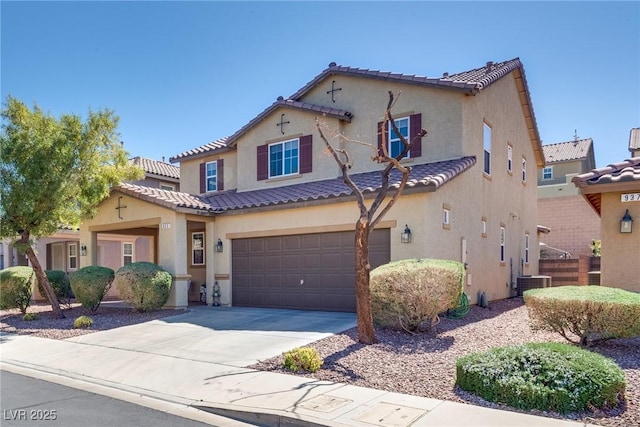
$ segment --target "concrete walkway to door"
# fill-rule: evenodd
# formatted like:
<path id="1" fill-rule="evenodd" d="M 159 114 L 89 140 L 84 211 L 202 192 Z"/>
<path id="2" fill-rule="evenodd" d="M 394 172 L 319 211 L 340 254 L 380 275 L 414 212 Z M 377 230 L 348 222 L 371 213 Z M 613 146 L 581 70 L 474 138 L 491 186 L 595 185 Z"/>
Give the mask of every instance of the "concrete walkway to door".
<path id="1" fill-rule="evenodd" d="M 190 312 L 144 323 L 68 339 L 70 341 L 85 344 L 194 360 L 236 367 L 243 367 L 281 354 L 296 347 L 303 346 L 355 326 L 356 322 L 355 313 L 345 313 L 253 308 L 194 306 L 190 308 Z"/>

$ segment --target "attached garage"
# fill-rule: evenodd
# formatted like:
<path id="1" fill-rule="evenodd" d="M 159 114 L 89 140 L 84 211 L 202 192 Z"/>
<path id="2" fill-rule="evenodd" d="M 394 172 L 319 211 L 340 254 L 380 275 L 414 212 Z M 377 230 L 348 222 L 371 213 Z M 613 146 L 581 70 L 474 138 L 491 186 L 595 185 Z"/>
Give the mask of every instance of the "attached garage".
<path id="1" fill-rule="evenodd" d="M 236 239 L 232 243 L 232 305 L 237 306 L 355 312 L 354 266 L 355 262 L 354 231 Z M 373 268 L 390 261 L 390 229 L 381 229 L 373 232 L 370 238 L 370 261 Z"/>

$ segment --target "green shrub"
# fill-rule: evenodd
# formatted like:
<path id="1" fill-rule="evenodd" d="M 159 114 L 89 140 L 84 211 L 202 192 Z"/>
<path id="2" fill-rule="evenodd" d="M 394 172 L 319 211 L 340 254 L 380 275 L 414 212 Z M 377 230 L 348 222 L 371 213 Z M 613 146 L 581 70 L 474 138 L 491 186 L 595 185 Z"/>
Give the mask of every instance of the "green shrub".
<path id="1" fill-rule="evenodd" d="M 114 271 L 110 268 L 98 266 L 86 266 L 74 272 L 70 275 L 70 282 L 73 293 L 77 301 L 81 303 L 83 307 L 93 312 L 97 311 L 102 300 L 109 290 L 114 279 L 115 275 Z"/>
<path id="2" fill-rule="evenodd" d="M 31 267 L 23 266 L 13 266 L 0 271 L 0 309 L 4 309 L 19 308 L 24 315 L 30 303 L 32 293 L 36 278 L 34 271 Z"/>
<path id="3" fill-rule="evenodd" d="M 304 370 L 313 373 L 320 369 L 323 363 L 323 360 L 315 349 L 308 347 L 299 347 L 285 353 L 285 358 L 283 364 L 284 368 L 294 371 Z"/>
<path id="4" fill-rule="evenodd" d="M 88 316 L 83 315 L 78 317 L 74 320 L 73 327 L 74 329 L 78 329 L 82 328 L 83 329 L 88 328 L 93 324 L 93 320 L 92 318 Z"/>
<path id="5" fill-rule="evenodd" d="M 147 311 L 161 308 L 168 300 L 172 282 L 172 275 L 155 264 L 148 262 L 134 262 L 121 267 L 116 274 L 115 281 L 117 287 L 123 300 L 129 302 L 133 307 L 139 311 Z"/>
<path id="6" fill-rule="evenodd" d="M 524 300 L 530 316 L 532 330 L 546 330 L 558 333 L 570 342 L 579 343 L 583 345 L 589 345 L 599 341 L 616 338 L 629 338 L 640 336 L 640 294 L 627 291 L 621 289 L 598 286 L 561 286 L 563 287 L 532 289 L 524 292 Z"/>
<path id="7" fill-rule="evenodd" d="M 38 318 L 38 314 L 36 313 L 25 313 L 22 318 L 23 321 L 30 321 L 37 320 Z"/>
<path id="8" fill-rule="evenodd" d="M 462 289 L 462 282 L 464 275 L 464 269 L 462 264 L 456 261 L 425 259 L 412 259 L 393 262 L 372 270 L 370 284 L 372 312 L 374 320 L 379 325 L 411 331 L 415 331 L 422 327 L 430 328 L 439 322 L 438 314 L 455 307 L 459 300 Z"/>
<path id="9" fill-rule="evenodd" d="M 63 304 L 70 305 L 73 294 L 71 288 L 69 277 L 66 272 L 59 270 L 46 270 L 45 273 L 53 289 L 55 295 L 58 301 Z M 38 281 L 38 287 L 40 294 L 46 298 L 46 295 L 40 281 Z"/>
<path id="10" fill-rule="evenodd" d="M 624 398 L 626 386 L 624 373 L 612 360 L 600 355 L 572 345 L 557 343 L 531 343 L 517 346 L 495 348 L 483 353 L 475 353 L 456 359 L 456 384 L 461 388 L 477 395 L 489 401 L 502 403 L 516 408 L 527 409 L 536 409 L 563 413 L 598 408 L 604 409 L 617 406 Z"/>

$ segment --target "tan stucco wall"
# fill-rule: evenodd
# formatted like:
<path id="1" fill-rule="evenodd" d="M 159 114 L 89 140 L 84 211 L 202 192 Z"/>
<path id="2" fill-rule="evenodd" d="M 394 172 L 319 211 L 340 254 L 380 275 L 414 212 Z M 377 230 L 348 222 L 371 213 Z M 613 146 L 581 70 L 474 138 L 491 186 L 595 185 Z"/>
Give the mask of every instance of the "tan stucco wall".
<path id="1" fill-rule="evenodd" d="M 221 159 L 224 159 L 223 175 L 224 177 L 224 190 L 237 188 L 236 162 L 237 156 L 236 151 L 228 151 L 223 153 L 182 161 L 180 164 L 181 175 L 180 180 L 180 191 L 191 194 L 200 194 L 200 174 L 199 170 L 200 164 Z"/>
<path id="2" fill-rule="evenodd" d="M 640 202 L 632 202 L 622 203 L 620 198 L 623 192 L 602 193 L 601 222 L 602 244 L 601 271 L 601 285 L 621 288 L 633 291 L 640 292 Z M 632 233 L 620 233 L 620 221 L 627 208 L 634 221 Z M 633 191 L 623 191 L 627 193 L 640 191 L 640 186 Z"/>

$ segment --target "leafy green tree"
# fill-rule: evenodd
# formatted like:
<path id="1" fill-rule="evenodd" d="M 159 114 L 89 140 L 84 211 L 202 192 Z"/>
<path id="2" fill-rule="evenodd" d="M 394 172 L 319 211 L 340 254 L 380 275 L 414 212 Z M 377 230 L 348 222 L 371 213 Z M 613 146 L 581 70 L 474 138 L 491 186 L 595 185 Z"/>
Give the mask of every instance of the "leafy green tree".
<path id="1" fill-rule="evenodd" d="M 108 196 L 111 187 L 125 180 L 140 179 L 144 171 L 127 161 L 127 154 L 120 143 L 117 131 L 118 117 L 110 110 L 90 111 L 84 122 L 78 115 L 66 114 L 56 118 L 44 112 L 36 105 L 31 109 L 17 99 L 9 96 L 2 111 L 2 131 L 0 135 L 0 238 L 15 238 L 15 247 L 27 256 L 57 317 L 64 317 L 54 292 L 33 249 L 33 239 L 48 236 L 62 226 L 78 227 L 83 219 L 94 215 L 99 203 Z"/>

